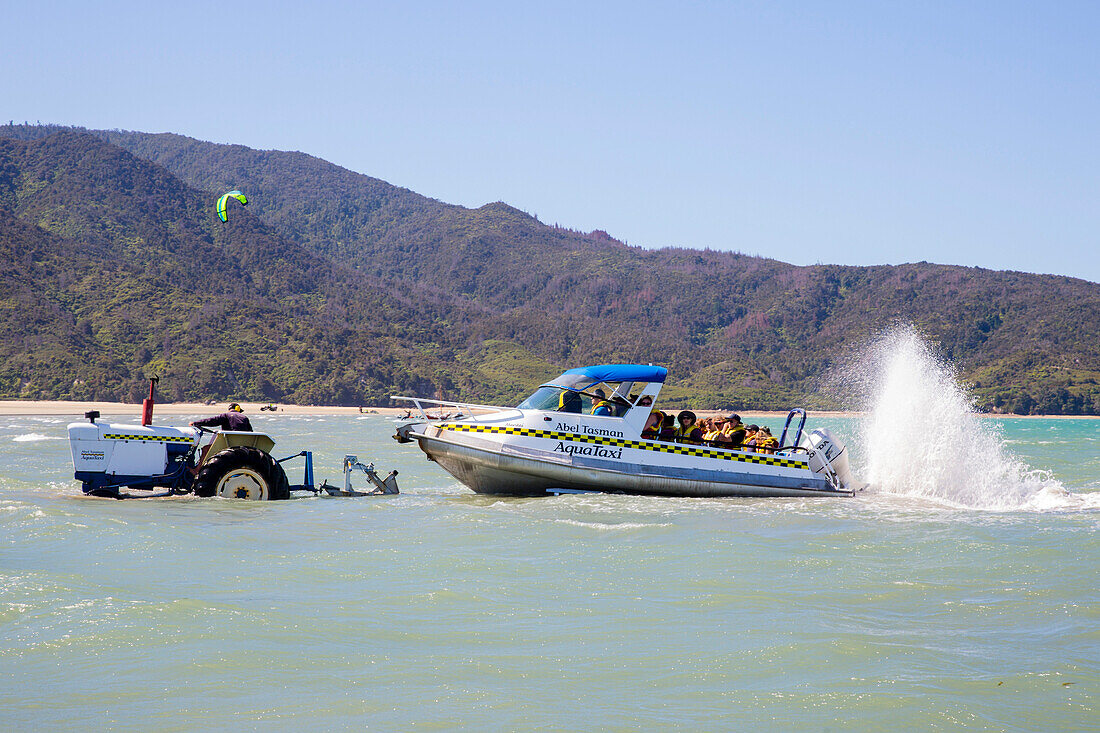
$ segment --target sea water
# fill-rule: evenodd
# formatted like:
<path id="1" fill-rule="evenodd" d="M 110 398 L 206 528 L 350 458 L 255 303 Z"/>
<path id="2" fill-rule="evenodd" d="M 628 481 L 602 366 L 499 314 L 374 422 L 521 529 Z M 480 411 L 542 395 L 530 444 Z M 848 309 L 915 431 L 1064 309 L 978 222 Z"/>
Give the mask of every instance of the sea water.
<path id="1" fill-rule="evenodd" d="M 475 495 L 453 481 L 415 447 L 390 440 L 395 424 L 383 416 L 324 417 L 252 416 L 255 426 L 277 437 L 276 455 L 314 449 L 318 477 L 336 481 L 344 451 L 400 472 L 400 496 L 349 499 L 316 498 L 264 503 L 192 498 L 126 502 L 82 497 L 72 477 L 63 417 L 0 417 L 0 721 L 6 729 L 245 730 L 343 729 L 634 730 L 1080 730 L 1098 727 L 1100 675 L 1100 421 L 974 417 L 952 389 L 952 378 L 917 339 L 898 363 L 883 362 L 867 417 L 817 419 L 853 444 L 856 471 L 872 484 L 853 499 L 678 499 L 604 495 L 511 499 Z M 947 436 L 933 448 L 924 439 Z"/>

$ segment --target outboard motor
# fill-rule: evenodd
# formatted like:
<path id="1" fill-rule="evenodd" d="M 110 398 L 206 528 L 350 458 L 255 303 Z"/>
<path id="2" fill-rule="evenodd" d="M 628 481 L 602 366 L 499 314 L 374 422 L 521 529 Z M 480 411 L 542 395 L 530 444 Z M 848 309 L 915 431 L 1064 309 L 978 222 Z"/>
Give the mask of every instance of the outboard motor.
<path id="1" fill-rule="evenodd" d="M 846 448 L 842 442 L 835 438 L 829 430 L 822 428 L 814 430 L 806 436 L 801 444 L 809 451 L 809 468 L 815 473 L 824 475 L 838 490 L 853 491 L 854 487 Z"/>

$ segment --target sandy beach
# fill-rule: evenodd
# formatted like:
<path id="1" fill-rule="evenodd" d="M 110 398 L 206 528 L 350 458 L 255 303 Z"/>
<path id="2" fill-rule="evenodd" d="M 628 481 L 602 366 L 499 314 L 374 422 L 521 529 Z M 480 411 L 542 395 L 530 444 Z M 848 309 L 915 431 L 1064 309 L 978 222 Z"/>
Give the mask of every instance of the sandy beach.
<path id="1" fill-rule="evenodd" d="M 106 416 L 133 416 L 135 420 L 140 420 L 141 404 L 106 402 L 35 401 L 4 400 L 0 402 L 0 415 L 38 415 L 83 417 L 85 412 L 95 410 Z M 256 403 L 240 402 L 246 414 L 255 415 L 276 415 L 280 414 L 303 415 L 337 415 L 370 414 L 399 415 L 406 411 L 400 408 L 364 407 L 316 406 L 279 405 L 276 412 L 261 411 L 261 407 L 268 403 Z M 159 415 L 214 415 L 225 411 L 229 403 L 217 403 L 212 405 L 201 403 L 156 403 L 154 409 L 154 419 Z"/>
<path id="2" fill-rule="evenodd" d="M 142 405 L 134 403 L 15 400 L 0 400 L 0 415 L 30 415 L 83 417 L 85 412 L 95 410 L 106 416 L 133 416 L 139 420 Z M 240 402 L 244 412 L 251 415 L 273 416 L 281 414 L 298 415 L 342 415 L 375 414 L 394 416 L 406 414 L 406 408 L 336 406 L 311 405 L 290 405 L 278 404 L 276 411 L 270 412 L 259 409 L 269 403 Z M 226 410 L 229 403 L 208 404 L 189 402 L 177 403 L 155 403 L 154 415 L 176 415 L 217 414 Z M 785 418 L 787 412 L 741 411 L 741 417 Z M 815 416 L 850 416 L 858 413 L 814 411 Z M 700 418 L 710 417 L 727 411 L 703 410 L 694 410 Z M 435 414 L 435 410 L 430 408 L 429 413 Z"/>
<path id="3" fill-rule="evenodd" d="M 76 419 L 83 418 L 85 412 L 95 410 L 104 416 L 132 416 L 136 419 L 140 419 L 142 405 L 133 403 L 13 400 L 0 400 L 0 415 L 71 416 Z M 343 415 L 376 414 L 393 416 L 404 415 L 407 408 L 366 407 L 277 404 L 277 411 L 260 411 L 267 403 L 240 402 L 245 414 L 266 416 L 287 415 Z M 154 418 L 161 415 L 186 416 L 209 414 L 213 415 L 225 411 L 229 403 L 206 404 L 202 403 L 185 402 L 181 403 L 155 403 Z M 784 418 L 787 412 L 743 411 L 741 417 Z M 721 411 L 707 410 L 694 410 L 700 418 L 716 416 Z M 814 415 L 844 416 L 856 413 L 814 411 Z M 433 408 L 431 414 L 437 413 Z"/>
<path id="4" fill-rule="evenodd" d="M 141 405 L 132 403 L 11 400 L 0 400 L 0 415 L 71 416 L 75 419 L 83 418 L 85 412 L 96 410 L 105 416 L 133 416 L 135 420 L 140 420 Z M 282 414 L 295 415 L 342 415 L 375 414 L 391 416 L 404 415 L 406 408 L 333 406 L 313 405 L 290 405 L 278 404 L 275 412 L 261 411 L 261 407 L 268 403 L 241 402 L 245 414 L 271 416 Z M 207 404 L 189 402 L 185 403 L 156 403 L 153 415 L 214 415 L 226 410 L 228 403 Z M 982 414 L 981 417 L 1024 418 L 1082 419 L 1100 419 L 1095 416 L 1059 415 L 1028 415 Z M 788 413 L 777 411 L 747 411 L 740 411 L 741 418 L 785 418 Z M 809 410 L 815 416 L 828 417 L 854 417 L 863 414 L 858 412 Z M 717 415 L 721 411 L 707 410 L 693 410 L 701 419 Z"/>

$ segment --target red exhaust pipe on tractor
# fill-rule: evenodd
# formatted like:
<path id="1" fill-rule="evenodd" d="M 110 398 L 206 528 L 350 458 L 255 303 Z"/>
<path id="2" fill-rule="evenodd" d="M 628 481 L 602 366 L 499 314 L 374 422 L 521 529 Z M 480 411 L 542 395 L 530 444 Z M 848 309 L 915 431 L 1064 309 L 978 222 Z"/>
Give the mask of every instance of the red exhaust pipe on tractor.
<path id="1" fill-rule="evenodd" d="M 151 424 L 154 404 L 154 387 L 159 381 L 159 377 L 155 375 L 149 379 L 149 396 L 142 402 L 142 425 L 147 426 Z"/>

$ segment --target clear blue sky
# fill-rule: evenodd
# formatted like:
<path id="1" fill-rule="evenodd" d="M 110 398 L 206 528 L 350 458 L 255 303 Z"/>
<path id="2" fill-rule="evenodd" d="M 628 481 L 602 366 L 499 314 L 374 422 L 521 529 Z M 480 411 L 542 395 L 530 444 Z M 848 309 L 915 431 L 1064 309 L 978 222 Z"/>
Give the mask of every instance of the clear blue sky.
<path id="1" fill-rule="evenodd" d="M 1100 2 L 487 3 L 470 0 L 460 3 L 5 3 L 0 20 L 0 119 L 183 133 L 201 139 L 305 152 L 439 199 L 472 207 L 500 199 L 551 222 L 583 230 L 600 228 L 635 245 L 731 249 L 797 263 L 871 264 L 928 261 L 1071 275 L 1100 281 Z"/>

